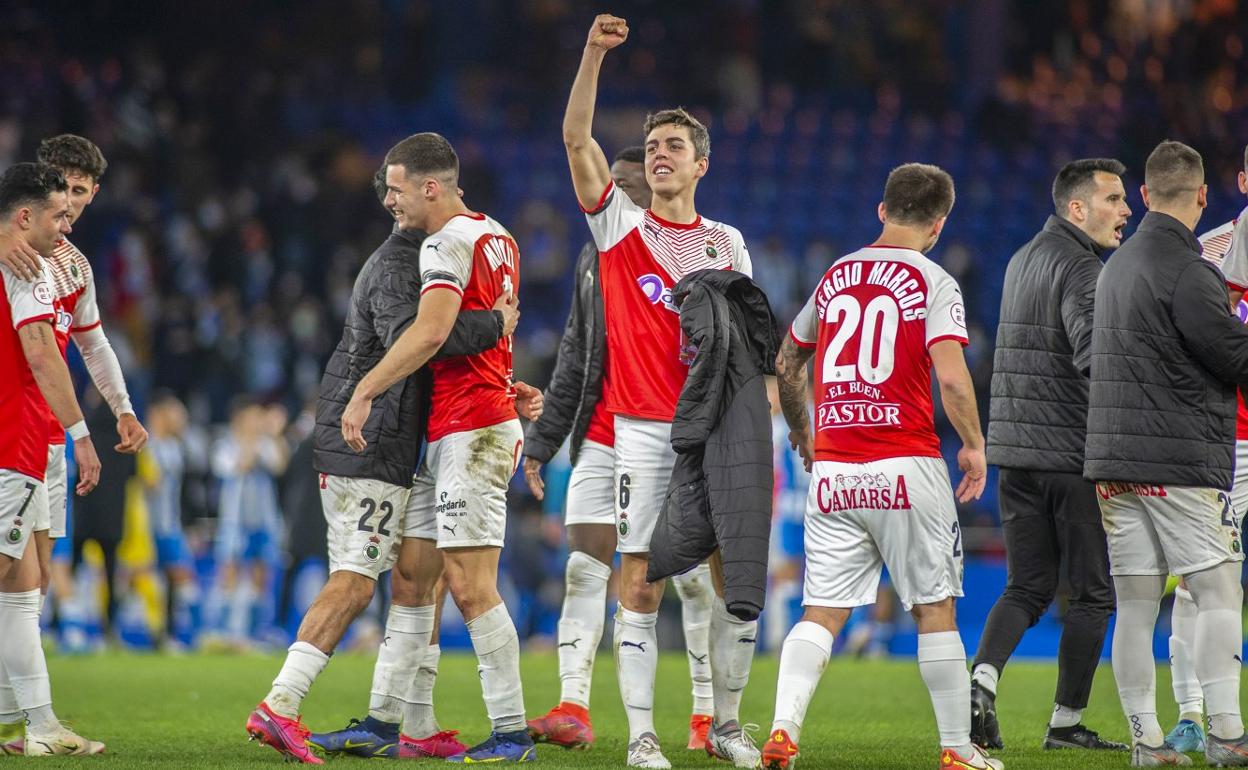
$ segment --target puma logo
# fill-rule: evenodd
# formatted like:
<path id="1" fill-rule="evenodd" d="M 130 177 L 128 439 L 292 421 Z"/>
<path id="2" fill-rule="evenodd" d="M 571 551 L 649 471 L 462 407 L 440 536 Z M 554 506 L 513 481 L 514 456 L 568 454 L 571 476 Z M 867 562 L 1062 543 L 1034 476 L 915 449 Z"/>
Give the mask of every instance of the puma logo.
<path id="1" fill-rule="evenodd" d="M 642 652 L 645 653 L 645 642 L 640 642 L 620 641 L 620 648 L 627 647 L 634 647 L 638 649 Z"/>
<path id="2" fill-rule="evenodd" d="M 702 664 L 706 664 L 709 653 L 701 656 L 695 655 L 692 651 L 688 651 L 690 658 L 697 663 Z"/>
<path id="3" fill-rule="evenodd" d="M 568 642 L 559 643 L 558 646 L 559 648 L 568 647 L 575 649 L 580 640 L 582 639 L 578 638 Z"/>
<path id="4" fill-rule="evenodd" d="M 444 523 L 443 528 L 450 532 L 452 536 L 456 536 L 456 532 L 458 524 L 453 525 L 445 524 Z"/>
<path id="5" fill-rule="evenodd" d="M 383 639 L 382 646 L 388 646 L 388 642 L 390 641 L 391 637 L 386 635 Z"/>
<path id="6" fill-rule="evenodd" d="M 756 644 L 756 638 L 741 638 L 737 640 L 739 643 Z"/>

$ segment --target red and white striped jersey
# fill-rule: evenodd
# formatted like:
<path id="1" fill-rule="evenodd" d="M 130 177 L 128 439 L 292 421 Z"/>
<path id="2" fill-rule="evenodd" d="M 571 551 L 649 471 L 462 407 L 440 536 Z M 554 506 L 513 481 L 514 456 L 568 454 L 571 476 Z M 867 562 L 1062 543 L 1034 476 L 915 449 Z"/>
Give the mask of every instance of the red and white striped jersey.
<path id="1" fill-rule="evenodd" d="M 1203 256 L 1221 269 L 1229 288 L 1242 293 L 1248 286 L 1248 227 L 1239 227 L 1241 222 L 1248 223 L 1247 208 L 1238 217 L 1199 236 Z M 1248 440 L 1248 408 L 1241 392 L 1238 398 L 1236 437 L 1239 441 Z M 1236 310 L 1241 321 L 1248 322 L 1248 303 L 1241 299 Z"/>
<path id="2" fill-rule="evenodd" d="M 612 386 L 606 392 L 608 412 L 632 417 L 671 422 L 689 369 L 681 360 L 679 312 L 672 300 L 672 287 L 687 274 L 702 269 L 731 269 L 752 275 L 752 265 L 743 238 L 734 227 L 699 217 L 689 224 L 671 223 L 634 204 L 631 199 L 609 183 L 595 209 L 584 212 L 600 256 L 601 281 L 607 325 L 607 376 Z"/>
<path id="3" fill-rule="evenodd" d="M 509 293 L 519 297 L 519 255 L 517 243 L 502 225 L 483 214 L 469 213 L 455 216 L 439 231 L 428 236 L 421 245 L 422 295 L 434 290 L 453 290 L 462 295 L 461 310 L 490 310 L 501 295 Z M 432 403 L 427 435 L 430 442 L 449 434 L 491 426 L 516 418 L 512 352 L 512 337 L 501 338 L 494 348 L 478 354 L 435 361 L 430 364 L 434 375 Z"/>
<path id="4" fill-rule="evenodd" d="M 67 350 L 71 333 L 90 330 L 101 325 L 92 269 L 85 255 L 67 240 L 63 239 L 45 260 L 51 280 L 57 311 L 56 326 L 56 337 L 62 356 L 67 358 Z M 49 428 L 49 443 L 63 445 L 66 441 L 65 429 L 45 404 Z"/>
<path id="5" fill-rule="evenodd" d="M 828 270 L 790 328 L 791 337 L 800 347 L 815 348 L 815 447 L 817 460 L 859 463 L 904 456 L 940 457 L 939 439 L 935 431 L 931 393 L 931 345 L 946 339 L 968 344 L 961 291 L 953 277 L 918 251 L 902 248 L 870 246 L 840 258 Z"/>

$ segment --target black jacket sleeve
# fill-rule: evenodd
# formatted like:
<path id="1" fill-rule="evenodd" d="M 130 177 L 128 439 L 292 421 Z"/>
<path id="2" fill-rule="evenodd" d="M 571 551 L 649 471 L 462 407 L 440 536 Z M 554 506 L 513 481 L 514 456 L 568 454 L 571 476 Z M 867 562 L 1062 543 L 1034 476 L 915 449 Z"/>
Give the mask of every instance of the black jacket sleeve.
<path id="1" fill-rule="evenodd" d="M 716 425 L 725 406 L 724 401 L 730 344 L 731 325 L 726 304 L 719 296 L 700 284 L 694 284 L 680 306 L 680 325 L 691 349 L 681 353 L 693 355 L 693 360 L 679 399 L 671 436 L 671 443 L 675 451 L 682 454 L 701 448 Z"/>
<path id="2" fill-rule="evenodd" d="M 555 455 L 573 429 L 576 415 L 582 401 L 582 394 L 586 373 L 586 358 L 594 342 L 586 338 L 585 313 L 593 313 L 593 308 L 585 308 L 582 299 L 583 292 L 581 284 L 586 278 L 589 258 L 597 247 L 588 242 L 578 257 L 576 265 L 576 283 L 574 287 L 571 309 L 565 325 L 550 383 L 544 393 L 545 404 L 541 419 L 530 424 L 525 438 L 524 455 L 545 463 Z"/>
<path id="3" fill-rule="evenodd" d="M 1090 376 L 1091 355 L 1090 351 L 1096 286 L 1102 265 L 1098 258 L 1084 258 L 1076 259 L 1065 275 L 1061 289 L 1061 317 L 1067 338 L 1072 346 L 1074 366 L 1086 377 Z"/>
<path id="4" fill-rule="evenodd" d="M 434 358 L 435 360 L 459 356 L 475 355 L 494 348 L 502 337 L 503 326 L 502 313 L 492 310 L 474 310 L 459 312 L 450 334 Z"/>
<path id="5" fill-rule="evenodd" d="M 1234 384 L 1248 384 L 1248 327 L 1230 313 L 1227 289 L 1217 268 L 1201 259 L 1192 263 L 1180 274 L 1174 290 L 1172 311 L 1174 323 L 1187 347 L 1201 364 L 1223 382 Z"/>

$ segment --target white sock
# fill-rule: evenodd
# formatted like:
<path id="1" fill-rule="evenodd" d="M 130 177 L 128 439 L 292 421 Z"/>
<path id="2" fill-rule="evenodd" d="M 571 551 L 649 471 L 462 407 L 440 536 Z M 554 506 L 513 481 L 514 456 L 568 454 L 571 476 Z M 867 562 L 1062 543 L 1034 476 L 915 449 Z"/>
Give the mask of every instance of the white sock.
<path id="1" fill-rule="evenodd" d="M 975 683 L 995 696 L 997 691 L 1000 675 L 1000 673 L 993 665 L 982 663 L 975 666 L 971 678 L 972 682 Z"/>
<path id="2" fill-rule="evenodd" d="M 917 656 L 921 676 L 927 686 L 933 706 L 942 747 L 956 749 L 961 756 L 968 756 L 971 750 L 970 737 L 970 678 L 967 670 L 965 649 L 959 633 L 954 631 L 919 634 Z"/>
<path id="3" fill-rule="evenodd" d="M 290 718 L 296 718 L 299 714 L 302 700 L 306 697 L 313 681 L 319 676 L 329 661 L 329 655 L 321 651 L 308 642 L 297 641 L 289 647 L 286 660 L 272 684 L 272 688 L 263 701 L 277 714 Z"/>
<path id="4" fill-rule="evenodd" d="M 23 721 L 24 715 L 17 703 L 13 688 L 9 681 L 7 671 L 0 660 L 0 724 L 11 725 Z"/>
<path id="5" fill-rule="evenodd" d="M 557 631 L 559 671 L 561 683 L 561 701 L 589 707 L 594 658 L 605 626 L 605 608 L 608 582 L 611 574 L 611 567 L 580 551 L 574 551 L 569 555 L 565 578 L 566 583 L 565 596 Z"/>
<path id="6" fill-rule="evenodd" d="M 1240 562 L 1227 562 L 1213 568 L 1185 576 L 1188 586 L 1198 606 L 1193 657 L 1197 676 L 1202 686 L 1212 735 L 1225 740 L 1234 740 L 1244 735 L 1244 727 L 1239 706 L 1239 690 L 1241 670 L 1243 590 L 1240 581 L 1242 566 Z"/>
<path id="7" fill-rule="evenodd" d="M 716 596 L 712 601 L 710 632 L 710 654 L 714 708 L 714 724 L 723 725 L 739 719 L 740 704 L 744 688 L 748 682 L 756 645 L 758 621 L 742 621 L 727 611 L 724 600 Z"/>
<path id="8" fill-rule="evenodd" d="M 1081 721 L 1083 709 L 1077 709 L 1055 704 L 1049 724 L 1053 728 L 1065 728 L 1077 726 Z"/>
<path id="9" fill-rule="evenodd" d="M 478 668 L 486 710 L 495 732 L 513 732 L 525 729 L 526 725 L 519 666 L 519 643 L 516 629 L 504 605 L 500 603 L 466 624 L 478 661 Z"/>
<path id="10" fill-rule="evenodd" d="M 370 696 L 369 715 L 383 722 L 398 724 L 403 720 L 405 703 L 433 630 L 435 606 L 410 607 L 392 604 L 388 616 L 383 638 L 376 660 Z"/>
<path id="11" fill-rule="evenodd" d="M 772 730 L 784 728 L 795 743 L 799 741 L 802 724 L 816 688 L 830 657 L 834 639 L 833 635 L 822 625 L 811 621 L 799 621 L 790 631 L 783 643 L 780 659 L 774 720 Z"/>
<path id="12" fill-rule="evenodd" d="M 433 692 L 437 677 L 440 657 L 440 644 L 431 644 L 426 647 L 422 660 L 412 681 L 411 689 L 405 703 L 403 716 L 404 734 L 414 738 L 427 738 L 441 731 L 436 719 L 433 702 Z"/>
<path id="13" fill-rule="evenodd" d="M 0 635 L 0 660 L 3 664 L 17 707 L 24 712 L 31 732 L 39 733 L 52 728 L 56 721 L 50 706 L 52 700 L 47 665 L 40 639 L 39 616 L 40 591 L 37 589 L 18 593 L 0 593 L 0 628 L 5 629 Z"/>
<path id="14" fill-rule="evenodd" d="M 692 686 L 692 714 L 709 715 L 714 712 L 714 693 L 709 651 L 713 599 L 715 595 L 709 565 L 703 563 L 689 572 L 672 579 L 682 603 L 682 623 Z"/>
<path id="15" fill-rule="evenodd" d="M 1181 717 L 1198 721 L 1203 711 L 1203 694 L 1192 657 L 1195 646 L 1197 608 L 1191 593 L 1182 587 L 1176 587 L 1171 619 L 1172 632 L 1169 641 L 1169 657 L 1172 675 L 1172 686 L 1175 699 L 1179 706 Z"/>
<path id="16" fill-rule="evenodd" d="M 619 686 L 629 724 L 629 744 L 637 740 L 643 733 L 655 733 L 653 715 L 653 707 L 658 658 L 656 625 L 658 612 L 643 613 L 631 611 L 620 605 L 617 609 L 614 627 L 614 644 Z"/>
<path id="17" fill-rule="evenodd" d="M 1151 746 L 1160 746 L 1165 739 L 1156 715 L 1155 682 L 1155 666 L 1152 650 L 1152 642 L 1164 580 L 1153 576 L 1119 576 L 1114 578 L 1117 601 L 1115 628 L 1112 641 L 1111 661 L 1121 701 L 1133 744 L 1140 743 Z"/>

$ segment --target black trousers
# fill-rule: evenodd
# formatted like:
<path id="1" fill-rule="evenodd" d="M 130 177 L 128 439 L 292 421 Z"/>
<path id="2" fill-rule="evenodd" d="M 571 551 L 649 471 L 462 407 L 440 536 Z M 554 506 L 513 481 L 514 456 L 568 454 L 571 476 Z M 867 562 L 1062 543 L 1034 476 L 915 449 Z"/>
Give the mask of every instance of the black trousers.
<path id="1" fill-rule="evenodd" d="M 1093 484 L 1078 474 L 1000 468 L 999 497 L 1008 568 L 1007 587 L 990 611 L 974 664 L 988 663 L 1001 672 L 1027 629 L 1036 624 L 1055 597 L 1060 583 L 1066 583 L 1070 594 L 1058 654 L 1059 671 L 1054 703 L 1079 710 L 1086 707 L 1115 600 L 1108 565 L 1107 543 Z"/>

